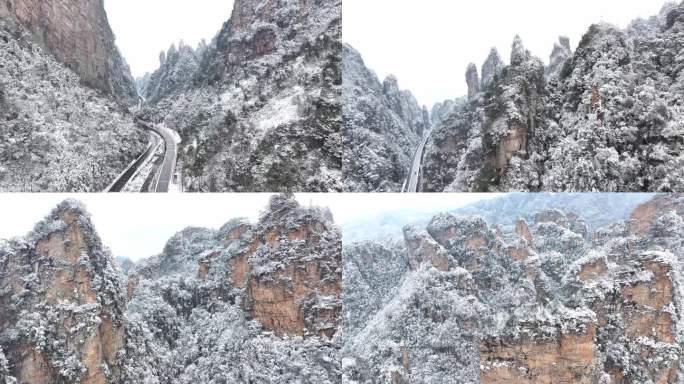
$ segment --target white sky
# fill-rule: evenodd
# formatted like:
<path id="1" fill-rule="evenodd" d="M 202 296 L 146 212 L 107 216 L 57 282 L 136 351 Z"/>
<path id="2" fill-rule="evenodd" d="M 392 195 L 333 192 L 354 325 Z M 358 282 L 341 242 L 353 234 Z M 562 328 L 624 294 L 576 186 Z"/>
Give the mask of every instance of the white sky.
<path id="1" fill-rule="evenodd" d="M 208 42 L 218 33 L 224 22 L 228 21 L 232 12 L 233 0 L 105 0 L 105 8 L 107 12 L 110 25 L 116 37 L 116 43 L 130 67 L 134 77 L 139 77 L 158 68 L 159 64 L 159 54 L 162 50 L 167 51 L 171 44 L 177 44 L 181 39 L 188 45 L 196 47 L 203 37 Z"/>
<path id="2" fill-rule="evenodd" d="M 635 18 L 656 15 L 667 1 L 661 0 L 481 0 L 474 1 L 453 0 L 343 0 L 343 39 L 361 53 L 367 66 L 376 72 L 382 81 L 387 74 L 398 76 L 400 88 L 411 90 L 420 103 L 430 107 L 436 102 L 466 95 L 465 71 L 469 62 L 477 64 L 479 71 L 491 48 L 496 47 L 505 62 L 509 61 L 511 45 L 516 34 L 520 35 L 526 47 L 546 62 L 559 35 L 569 36 L 573 50 L 590 25 L 602 21 L 625 27 Z"/>
<path id="3" fill-rule="evenodd" d="M 253 222 L 257 220 L 260 212 L 266 207 L 271 194 L 35 194 L 5 194 L 0 201 L 0 212 L 4 213 L 0 224 L 0 239 L 8 239 L 26 234 L 57 205 L 66 198 L 74 198 L 84 203 L 105 246 L 109 247 L 115 256 L 126 256 L 134 260 L 155 255 L 161 252 L 168 239 L 179 231 L 189 226 L 212 228 L 217 229 L 232 218 L 246 217 Z M 498 194 L 297 194 L 296 199 L 303 205 L 313 205 L 329 207 L 333 213 L 336 223 L 342 226 L 355 220 L 379 215 L 385 212 L 398 211 L 408 208 L 417 211 L 429 211 L 452 210 L 481 199 L 498 197 Z"/>

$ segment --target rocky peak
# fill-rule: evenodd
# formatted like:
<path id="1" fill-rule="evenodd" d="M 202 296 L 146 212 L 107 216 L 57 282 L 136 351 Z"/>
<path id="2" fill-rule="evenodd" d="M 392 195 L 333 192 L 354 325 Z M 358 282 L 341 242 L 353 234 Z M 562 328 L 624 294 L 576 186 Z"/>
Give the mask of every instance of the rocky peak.
<path id="1" fill-rule="evenodd" d="M 14 18 L 33 34 L 34 38 L 60 61 L 78 74 L 87 85 L 127 100 L 133 100 L 137 98 L 135 86 L 128 67 L 115 44 L 114 35 L 109 25 L 102 0 L 59 0 L 47 2 L 40 0 L 0 0 L 0 18 L 9 17 Z"/>
<path id="2" fill-rule="evenodd" d="M 510 62 L 512 66 L 518 66 L 527 61 L 531 58 L 531 53 L 525 48 L 522 40 L 520 36 L 516 35 L 512 45 L 511 58 Z"/>
<path id="3" fill-rule="evenodd" d="M 499 75 L 505 66 L 499 54 L 497 49 L 493 47 L 490 52 L 482 67 L 482 72 L 481 89 L 486 89 L 493 81 L 495 77 Z"/>
<path id="4" fill-rule="evenodd" d="M 255 319 L 259 320 L 263 326 L 279 335 L 284 334 L 333 336 L 338 329 L 341 306 L 342 269 L 341 260 L 341 235 L 331 220 L 331 216 L 328 210 L 301 207 L 293 198 L 286 195 L 278 195 L 272 198 L 269 211 L 264 214 L 255 228 L 251 247 L 254 251 L 243 256 L 248 260 L 249 270 L 246 282 L 247 296 L 247 308 Z"/>
<path id="5" fill-rule="evenodd" d="M 570 46 L 570 42 L 568 37 L 561 36 L 559 38 L 559 42 L 555 43 L 553 50 L 550 56 L 549 65 L 546 69 L 546 74 L 547 78 L 559 73 L 566 61 L 572 57 L 572 50 Z"/>
<path id="6" fill-rule="evenodd" d="M 389 75 L 384 79 L 383 84 L 383 93 L 388 97 L 395 97 L 393 96 L 400 93 L 399 85 L 398 84 L 398 79 L 393 75 Z"/>
<path id="7" fill-rule="evenodd" d="M 533 238 L 529 228 L 526 220 L 522 218 L 521 218 L 517 220 L 516 225 L 516 234 L 521 238 L 526 241 L 528 245 L 532 246 L 533 242 Z"/>
<path id="8" fill-rule="evenodd" d="M 381 82 L 373 71 L 366 67 L 360 54 L 352 47 L 345 44 L 343 51 L 342 71 L 343 79 L 342 86 L 344 138 L 344 145 L 348 153 L 342 158 L 345 176 L 345 189 L 357 191 L 399 191 L 410 166 L 415 149 L 420 140 L 420 125 L 426 125 L 421 111 L 419 122 L 414 116 L 408 119 L 404 111 L 414 104 L 410 99 L 403 102 L 391 77 Z M 415 102 L 416 109 L 419 103 Z"/>
<path id="9" fill-rule="evenodd" d="M 416 228 L 412 226 L 406 226 L 403 231 L 408 253 L 409 270 L 416 270 L 421 267 L 423 263 L 428 263 L 439 270 L 444 271 L 449 271 L 449 259 L 446 250 L 441 246 L 425 231 L 420 231 Z"/>
<path id="10" fill-rule="evenodd" d="M 430 114 L 430 120 L 432 125 L 435 126 L 445 119 L 452 111 L 456 103 L 452 100 L 446 100 L 443 102 L 437 102 L 432 108 Z"/>
<path id="11" fill-rule="evenodd" d="M 628 224 L 628 228 L 629 232 L 638 236 L 643 237 L 648 236 L 652 231 L 658 219 L 662 217 L 668 213 L 673 212 L 680 216 L 684 217 L 684 197 L 679 195 L 660 195 L 651 200 L 638 206 L 631 215 Z"/>
<path id="12" fill-rule="evenodd" d="M 411 92 L 407 90 L 401 90 L 399 86 L 397 78 L 393 75 L 389 75 L 383 82 L 383 91 L 387 103 L 391 110 L 397 114 L 401 119 L 407 123 L 410 130 L 414 132 L 421 137 L 423 133 L 430 125 L 429 117 L 423 107 L 420 106 Z"/>
<path id="13" fill-rule="evenodd" d="M 221 285 L 228 285 L 241 292 L 244 310 L 267 330 L 279 335 L 321 336 L 332 337 L 338 329 L 341 304 L 342 267 L 341 262 L 341 234 L 334 224 L 330 210 L 313 207 L 309 208 L 301 207 L 291 195 L 274 195 L 256 225 L 240 219 L 233 220 L 220 228 L 217 238 L 222 243 L 215 247 L 206 247 L 197 261 L 200 280 L 211 280 Z M 225 278 L 223 272 L 228 271 Z"/>
<path id="14" fill-rule="evenodd" d="M 279 5 L 279 0 L 238 0 L 234 2 L 231 18 L 231 24 L 234 32 L 239 33 L 245 31 L 246 29 L 257 21 L 268 22 L 272 22 L 276 10 Z"/>
<path id="15" fill-rule="evenodd" d="M 195 75 L 200 65 L 201 56 L 191 47 L 180 41 L 177 48 L 175 44 L 171 45 L 166 53 L 160 52 L 160 67 L 146 79 L 143 83 L 141 95 L 149 102 L 154 103 L 176 91 L 183 89 L 191 85 Z"/>
<path id="16" fill-rule="evenodd" d="M 684 21 L 684 5 L 675 8 L 671 10 L 667 13 L 666 20 L 666 28 L 669 29 L 673 27 L 675 23 Z"/>
<path id="17" fill-rule="evenodd" d="M 442 246 L 448 249 L 458 246 L 468 250 L 478 250 L 489 244 L 492 236 L 490 231 L 484 218 L 477 216 L 456 216 L 449 214 L 441 214 L 434 217 L 429 224 L 427 228 L 428 233 Z"/>
<path id="18" fill-rule="evenodd" d="M 569 222 L 567 217 L 565 213 L 558 209 L 547 209 L 537 213 L 535 216 L 535 224 L 549 223 L 553 223 L 563 228 L 569 228 Z"/>
<path id="19" fill-rule="evenodd" d="M 480 88 L 480 82 L 476 65 L 472 63 L 470 63 L 467 68 L 465 78 L 466 76 L 466 81 L 468 88 L 468 98 L 471 99 L 479 94 Z"/>
<path id="20" fill-rule="evenodd" d="M 25 237 L 13 240 L 7 249 L 0 252 L 0 305 L 3 309 L 0 319 L 0 348 L 4 350 L 9 362 L 9 372 L 20 382 L 79 382 L 100 384 L 115 382 L 118 376 L 117 353 L 124 345 L 124 312 L 126 304 L 126 293 L 121 272 L 116 265 L 112 256 L 103 246 L 83 206 L 68 199 L 56 208 Z"/>

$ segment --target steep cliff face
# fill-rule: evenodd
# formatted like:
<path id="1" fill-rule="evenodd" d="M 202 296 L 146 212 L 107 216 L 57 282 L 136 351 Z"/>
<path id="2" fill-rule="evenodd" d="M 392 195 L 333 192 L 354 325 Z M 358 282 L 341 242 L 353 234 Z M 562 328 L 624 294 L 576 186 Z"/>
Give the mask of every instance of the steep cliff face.
<path id="1" fill-rule="evenodd" d="M 548 66 L 527 51 L 519 38 L 515 39 L 509 64 L 504 66 L 494 51 L 483 66 L 481 85 L 477 85 L 474 65 L 468 68 L 468 104 L 456 109 L 436 127 L 426 148 L 422 190 L 429 191 L 675 191 L 681 190 L 682 116 L 681 105 L 682 68 L 676 61 L 683 37 L 680 6 L 665 5 L 659 16 L 634 21 L 625 31 L 606 24 L 592 25 L 573 52 L 567 38 L 561 37 L 553 49 Z"/>
<path id="2" fill-rule="evenodd" d="M 179 132 L 184 144 L 180 151 L 180 165 L 184 170 L 186 189 L 200 191 L 341 191 L 341 81 L 341 2 L 337 0 L 313 1 L 274 1 L 239 0 L 234 3 L 233 15 L 209 45 L 194 55 L 185 54 L 174 64 L 168 54 L 160 69 L 150 76 L 157 82 L 147 90 L 155 117 Z"/>
<path id="3" fill-rule="evenodd" d="M 126 293 L 121 275 L 111 255 L 103 246 L 86 212 L 76 201 L 66 201 L 60 205 L 26 237 L 14 239 L 0 251 L 0 344 L 8 362 L 8 373 L 21 383 L 50 383 L 77 382 L 98 384 L 119 382 L 121 370 L 117 362 L 119 352 L 125 344 L 124 313 L 126 305 Z"/>
<path id="4" fill-rule="evenodd" d="M 116 47 L 114 36 L 109 25 L 102 0 L 53 1 L 47 2 L 39 0 L 7 0 L 0 3 L 0 18 L 13 17 L 32 33 L 34 41 L 47 49 L 59 61 L 78 74 L 85 84 L 128 101 L 136 101 L 137 94 L 129 68 Z"/>
<path id="5" fill-rule="evenodd" d="M 292 201 L 275 199 L 271 203 L 271 213 L 264 216 L 255 231 L 255 237 L 251 244 L 257 244 L 254 254 L 247 254 L 249 267 L 246 279 L 247 295 L 246 306 L 254 318 L 276 334 L 333 336 L 338 328 L 341 309 L 342 270 L 341 265 L 341 235 L 325 215 L 315 211 L 287 212 L 298 207 L 292 205 Z M 241 275 L 239 268 L 235 271 Z"/>
<path id="6" fill-rule="evenodd" d="M 343 162 L 346 190 L 362 192 L 379 191 L 400 191 L 409 171 L 415 150 L 423 133 L 429 129 L 430 121 L 427 111 L 420 107 L 410 92 L 400 90 L 397 79 L 391 75 L 381 83 L 373 72 L 366 67 L 360 54 L 349 46 L 345 44 L 343 56 L 343 115 L 345 156 Z"/>
<path id="7" fill-rule="evenodd" d="M 142 262 L 128 275 L 131 300 L 127 314 L 132 321 L 128 324 L 124 378 L 133 382 L 148 380 L 189 383 L 199 381 L 223 380 L 229 382 L 295 381 L 332 383 L 339 382 L 339 363 L 338 358 L 342 279 L 340 231 L 333 223 L 329 210 L 302 207 L 290 196 L 275 196 L 256 224 L 240 219 L 231 220 L 219 230 L 187 229 L 172 238 L 161 255 Z"/>
<path id="8" fill-rule="evenodd" d="M 396 249 L 394 256 L 408 267 L 389 299 L 383 291 L 382 310 L 366 309 L 367 316 L 357 302 L 373 302 L 374 290 L 345 294 L 345 318 L 366 319 L 359 325 L 353 319 L 354 328 L 342 351 L 345 380 L 349 382 L 367 382 L 371 377 L 386 383 L 426 382 L 541 383 L 574 382 L 582 383 L 629 382 L 680 383 L 682 374 L 680 359 L 684 330 L 682 261 L 676 256 L 682 251 L 683 227 L 680 197 L 667 195 L 658 197 L 636 210 L 634 218 L 601 229 L 590 239 L 580 217 L 553 210 L 540 211 L 531 225 L 520 219 L 515 226 L 490 228 L 482 219 L 445 214 L 434 217 L 424 233 L 412 228 L 405 229 L 406 249 Z M 345 248 L 344 257 L 359 261 L 372 260 L 372 256 L 358 257 L 359 253 L 378 248 L 356 245 Z M 638 235 L 630 234 L 630 228 L 642 228 Z M 357 282 L 345 280 L 345 291 Z M 653 223 L 654 228 L 646 230 L 646 222 Z"/>

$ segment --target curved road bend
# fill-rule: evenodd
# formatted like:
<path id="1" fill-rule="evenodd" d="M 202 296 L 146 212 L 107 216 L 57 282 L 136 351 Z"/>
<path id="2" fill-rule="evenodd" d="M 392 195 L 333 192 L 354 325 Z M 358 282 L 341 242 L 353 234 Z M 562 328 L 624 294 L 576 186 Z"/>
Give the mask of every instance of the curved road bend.
<path id="1" fill-rule="evenodd" d="M 153 124 L 136 119 L 136 123 L 145 129 L 151 131 L 164 140 L 165 155 L 157 180 L 155 188 L 155 192 L 168 192 L 169 186 L 173 178 L 175 168 L 177 149 L 174 137 L 170 131 L 166 129 L 160 128 Z M 150 157 L 152 151 L 157 147 L 153 145 L 142 155 L 138 159 L 113 185 L 108 192 L 121 192 L 125 187 L 137 170 L 145 164 Z"/>
<path id="2" fill-rule="evenodd" d="M 157 182 L 155 190 L 157 192 L 169 192 L 169 186 L 173 180 L 176 165 L 177 149 L 175 139 L 170 130 L 164 128 L 163 126 L 160 128 L 152 124 L 150 128 L 163 137 L 165 145 L 165 156 Z"/>
<path id="3" fill-rule="evenodd" d="M 419 177 L 421 168 L 421 164 L 424 150 L 428 139 L 431 133 L 431 129 L 426 132 L 415 152 L 412 165 L 410 171 L 408 183 L 408 188 L 405 192 L 412 193 L 416 193 L 417 191 Z"/>
<path id="4" fill-rule="evenodd" d="M 126 186 L 131 180 L 139 168 L 143 166 L 148 161 L 155 150 L 156 150 L 158 141 L 153 144 L 149 145 L 145 152 L 140 156 L 138 158 L 133 165 L 128 168 L 112 185 L 110 189 L 107 192 L 115 193 L 123 191 Z M 157 140 L 161 140 L 160 136 Z"/>

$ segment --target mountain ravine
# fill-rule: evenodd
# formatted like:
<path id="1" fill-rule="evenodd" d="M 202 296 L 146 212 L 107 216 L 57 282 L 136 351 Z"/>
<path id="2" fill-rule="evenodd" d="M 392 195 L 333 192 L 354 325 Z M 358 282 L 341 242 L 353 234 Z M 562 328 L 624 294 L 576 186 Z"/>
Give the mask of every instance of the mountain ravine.
<path id="1" fill-rule="evenodd" d="M 547 64 L 530 53 L 519 36 L 514 37 L 511 56 L 505 63 L 496 50 L 492 50 L 482 67 L 471 63 L 466 69 L 464 79 L 468 86 L 467 95 L 437 104 L 432 108 L 430 137 L 421 156 L 421 166 L 418 190 L 426 192 L 511 192 L 515 191 L 588 192 L 680 192 L 684 190 L 682 169 L 684 148 L 683 102 L 684 73 L 681 61 L 684 38 L 684 4 L 668 3 L 657 16 L 635 20 L 624 29 L 603 23 L 592 25 L 578 43 L 563 37 L 555 44 Z M 390 105 L 378 97 L 377 86 L 361 86 L 360 78 L 372 79 L 371 72 L 364 67 L 359 54 L 348 48 L 343 61 L 355 64 L 349 72 L 350 84 L 345 109 L 345 136 L 365 144 L 347 146 L 345 169 L 350 191 L 391 190 L 380 186 L 396 184 L 408 168 L 405 161 L 418 147 L 411 141 L 416 137 L 404 128 L 405 122 L 374 116 Z"/>

